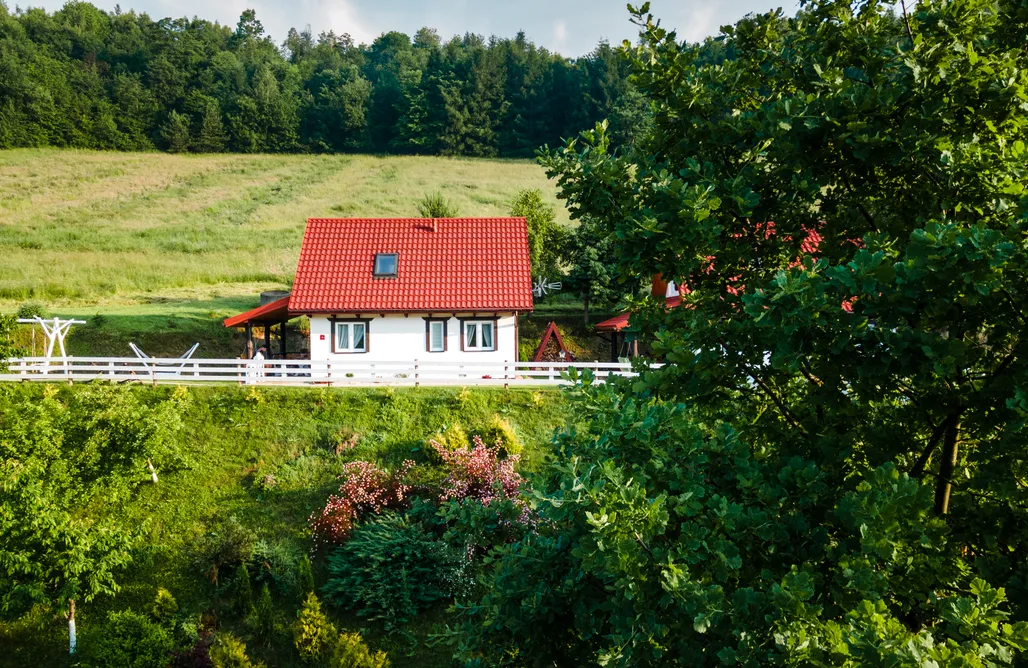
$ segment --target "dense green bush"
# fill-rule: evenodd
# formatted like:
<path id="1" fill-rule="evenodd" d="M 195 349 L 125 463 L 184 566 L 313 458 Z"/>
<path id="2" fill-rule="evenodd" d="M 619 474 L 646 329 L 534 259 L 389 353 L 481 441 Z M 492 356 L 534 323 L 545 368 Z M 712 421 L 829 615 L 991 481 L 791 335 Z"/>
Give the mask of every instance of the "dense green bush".
<path id="1" fill-rule="evenodd" d="M 281 541 L 270 541 L 262 539 L 256 542 L 253 551 L 250 562 L 250 569 L 253 581 L 257 584 L 268 584 L 278 595 L 286 595 L 295 591 L 297 584 L 298 565 L 302 556 L 302 552 L 291 545 Z"/>
<path id="2" fill-rule="evenodd" d="M 481 434 L 482 440 L 489 446 L 498 445 L 501 452 L 507 455 L 520 455 L 524 448 L 511 423 L 496 413 L 490 420 L 488 424 Z"/>
<path id="3" fill-rule="evenodd" d="M 213 668 L 263 668 L 264 663 L 251 661 L 246 652 L 246 645 L 236 637 L 227 633 L 219 633 L 215 637 L 209 653 L 210 658 Z"/>
<path id="4" fill-rule="evenodd" d="M 201 570 L 212 583 L 217 584 L 224 571 L 230 572 L 240 566 L 249 562 L 253 555 L 257 542 L 257 537 L 254 531 L 243 525 L 235 515 L 224 517 L 216 517 L 210 523 L 208 529 L 192 548 L 194 565 Z"/>
<path id="5" fill-rule="evenodd" d="M 26 319 L 38 316 L 45 319 L 48 315 L 45 306 L 41 302 L 35 301 L 26 301 L 19 306 L 16 314 L 18 319 Z"/>
<path id="6" fill-rule="evenodd" d="M 330 658 L 328 662 L 328 668 L 390 668 L 391 663 L 387 656 L 384 652 L 379 651 L 372 654 L 361 636 L 355 633 L 343 633 L 338 636 L 332 646 Z"/>
<path id="7" fill-rule="evenodd" d="M 425 218 L 454 218 L 460 215 L 459 209 L 456 204 L 446 199 L 441 192 L 426 194 L 422 199 L 417 202 L 417 211 L 420 217 Z"/>
<path id="8" fill-rule="evenodd" d="M 256 638 L 260 639 L 265 646 L 271 646 L 275 639 L 277 628 L 277 621 L 278 615 L 274 605 L 268 585 L 264 584 L 261 588 L 260 594 L 250 614 L 246 619 L 246 623 Z"/>
<path id="9" fill-rule="evenodd" d="M 254 608 L 253 587 L 248 566 L 244 564 L 236 570 L 232 580 L 231 587 L 232 601 L 237 614 L 244 616 L 251 614 Z"/>
<path id="10" fill-rule="evenodd" d="M 162 587 L 157 590 L 151 611 L 152 617 L 161 623 L 167 623 L 173 621 L 175 613 L 178 611 L 178 604 L 171 592 Z"/>
<path id="11" fill-rule="evenodd" d="M 438 452 L 438 445 L 447 450 L 455 450 L 468 447 L 471 442 L 470 438 L 462 425 L 459 421 L 454 421 L 440 431 L 435 434 L 426 445 L 423 451 L 427 459 L 434 464 L 441 464 L 443 461 Z"/>
<path id="12" fill-rule="evenodd" d="M 147 617 L 130 610 L 109 613 L 106 622 L 101 628 L 92 630 L 83 643 L 83 661 L 85 665 L 94 668 L 150 668 L 167 665 L 171 652 L 174 648 L 174 642 L 168 631 L 161 625 L 152 621 Z"/>
<path id="13" fill-rule="evenodd" d="M 322 611 L 320 603 L 314 593 L 309 593 L 297 615 L 297 620 L 293 628 L 294 644 L 302 660 L 309 663 L 319 662 L 330 652 L 332 644 L 336 639 L 338 635 L 336 628 Z"/>
<path id="14" fill-rule="evenodd" d="M 410 621 L 418 612 L 452 596 L 454 587 L 453 580 L 461 565 L 462 555 L 427 531 L 422 525 L 398 513 L 387 511 L 353 530 L 348 540 L 328 556 L 328 567 L 332 577 L 322 589 L 326 599 L 372 620 L 380 620 L 389 628 Z"/>

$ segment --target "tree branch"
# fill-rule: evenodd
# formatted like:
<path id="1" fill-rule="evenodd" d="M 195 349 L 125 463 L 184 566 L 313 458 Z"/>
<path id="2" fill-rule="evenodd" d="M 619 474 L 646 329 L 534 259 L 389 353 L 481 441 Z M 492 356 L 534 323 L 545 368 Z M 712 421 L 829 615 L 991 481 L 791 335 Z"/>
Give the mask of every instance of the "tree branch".
<path id="1" fill-rule="evenodd" d="M 801 361 L 801 372 L 808 381 L 812 384 L 819 388 L 823 387 L 823 381 L 818 378 L 811 373 L 808 366 L 805 361 Z"/>
<path id="2" fill-rule="evenodd" d="M 952 480 L 958 458 L 959 411 L 947 420 L 943 449 L 943 457 L 941 461 L 936 488 L 935 501 L 935 513 L 941 516 L 949 515 L 949 506 L 953 485 Z"/>
<path id="3" fill-rule="evenodd" d="M 943 420 L 939 425 L 935 427 L 929 440 L 921 455 L 909 474 L 917 479 L 923 475 L 933 453 L 940 440 L 943 435 L 952 416 Z"/>
<path id="4" fill-rule="evenodd" d="M 854 203 L 858 210 L 873 229 L 877 232 L 879 231 L 878 227 L 875 222 L 873 217 L 868 210 L 864 207 L 862 203 L 856 200 L 855 191 L 843 172 L 842 177 L 842 181 L 851 195 L 854 196 Z"/>
<path id="5" fill-rule="evenodd" d="M 910 24 L 908 12 L 906 6 L 905 0 L 901 0 L 902 13 L 904 20 L 907 34 L 913 46 L 914 38 Z"/>
<path id="6" fill-rule="evenodd" d="M 758 376 L 752 371 L 747 369 L 750 375 L 762 390 L 769 396 L 776 406 L 783 417 L 806 436 L 810 435 L 809 434 L 792 412 L 771 388 Z"/>

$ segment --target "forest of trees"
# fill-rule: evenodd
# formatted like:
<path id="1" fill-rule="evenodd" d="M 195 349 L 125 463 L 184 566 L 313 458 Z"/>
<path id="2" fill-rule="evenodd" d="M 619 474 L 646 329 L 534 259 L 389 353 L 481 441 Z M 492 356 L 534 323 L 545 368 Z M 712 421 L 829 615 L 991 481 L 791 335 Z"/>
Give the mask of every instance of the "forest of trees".
<path id="1" fill-rule="evenodd" d="M 584 58 L 569 59 L 535 46 L 521 32 L 511 40 L 467 34 L 444 42 L 435 30 L 423 27 L 413 38 L 397 31 L 383 34 L 370 45 L 357 45 L 347 34 L 291 30 L 280 47 L 268 37 L 253 10 L 244 11 L 235 29 L 200 19 L 159 19 L 132 12 L 105 12 L 86 2 L 70 2 L 58 11 L 11 9 L 0 0 L 0 148 L 35 146 L 210 152 L 363 152 L 528 157 L 544 144 L 554 145 L 607 117 L 618 140 L 629 144 L 649 123 L 649 108 L 643 96 L 629 83 L 627 66 L 605 42 Z"/>

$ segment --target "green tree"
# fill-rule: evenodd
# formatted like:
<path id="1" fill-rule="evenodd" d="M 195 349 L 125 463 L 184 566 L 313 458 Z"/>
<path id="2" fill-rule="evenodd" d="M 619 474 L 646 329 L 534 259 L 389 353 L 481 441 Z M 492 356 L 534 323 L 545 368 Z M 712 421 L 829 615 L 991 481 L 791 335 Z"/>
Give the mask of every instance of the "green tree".
<path id="1" fill-rule="evenodd" d="M 1025 152 L 1028 93 L 1028 19 L 1017 4 L 976 0 L 925 0 L 899 15 L 882 3 L 817 0 L 789 19 L 779 12 L 745 18 L 708 45 L 681 44 L 641 7 L 632 16 L 642 29 L 640 44 L 622 49 L 655 110 L 653 129 L 636 146 L 613 146 L 603 125 L 545 158 L 575 216 L 608 240 L 621 280 L 660 273 L 688 289 L 682 309 L 642 302 L 632 320 L 668 365 L 631 380 L 582 391 L 578 408 L 590 420 L 559 438 L 560 454 L 535 497 L 539 528 L 525 540 L 501 549 L 481 600 L 460 609 L 465 655 L 514 656 L 518 664 L 717 665 L 1009 665 L 1027 648 L 1028 516 L 1028 451 L 1024 448 L 1028 367 L 1023 342 L 1028 276 Z"/>
<path id="2" fill-rule="evenodd" d="M 556 222 L 554 208 L 543 200 L 542 193 L 537 189 L 527 189 L 519 192 L 511 203 L 510 216 L 526 218 L 531 263 L 533 274 L 540 277 L 559 278 L 562 273 L 560 265 L 565 243 L 569 235 L 564 228 Z"/>
<path id="3" fill-rule="evenodd" d="M 320 603 L 312 591 L 307 596 L 301 608 L 297 613 L 297 620 L 293 628 L 294 642 L 297 651 L 304 662 L 315 663 L 321 661 L 330 650 L 338 635 L 338 631 L 326 615 L 322 612 Z"/>
<path id="4" fill-rule="evenodd" d="M 76 602 L 88 602 L 101 595 L 112 595 L 119 591 L 116 575 L 130 560 L 131 534 L 110 520 L 91 520 L 78 518 L 73 511 L 76 504 L 67 490 L 54 489 L 44 465 L 11 459 L 0 464 L 0 565 L 3 570 L 0 580 L 0 611 L 18 616 L 34 605 L 44 605 L 68 618 L 69 654 L 75 654 L 77 646 Z"/>
<path id="5" fill-rule="evenodd" d="M 301 598 L 305 598 L 314 592 L 315 587 L 311 564 L 309 557 L 306 554 L 301 557 L 297 567 L 297 586 L 300 592 Z"/>
<path id="6" fill-rule="evenodd" d="M 190 132 L 188 120 L 186 116 L 175 111 L 171 111 L 167 119 L 161 129 L 161 137 L 168 152 L 175 153 L 185 152 L 188 148 L 190 144 Z"/>
<path id="7" fill-rule="evenodd" d="M 616 242 L 592 219 L 584 218 L 570 234 L 564 243 L 564 253 L 570 267 L 564 283 L 567 291 L 580 296 L 583 301 L 583 317 L 585 324 L 589 324 L 589 312 L 591 307 L 611 307 L 631 296 L 633 283 L 638 284 L 639 277 L 623 276 L 617 259 Z"/>
<path id="8" fill-rule="evenodd" d="M 242 616 L 249 616 L 254 610 L 253 587 L 249 571 L 245 563 L 239 567 L 234 576 L 232 581 L 233 585 L 233 597 L 237 613 Z"/>
<path id="9" fill-rule="evenodd" d="M 118 592 L 117 574 L 130 560 L 134 537 L 141 527 L 123 527 L 109 508 L 116 508 L 145 478 L 145 460 L 168 463 L 173 460 L 172 441 L 180 424 L 181 399 L 179 393 L 152 406 L 142 405 L 137 394 L 118 388 L 94 388 L 64 396 L 50 388 L 39 401 L 0 388 L 0 611 L 16 618 L 38 604 L 68 616 L 70 652 L 76 648 L 75 605 Z"/>
<path id="10" fill-rule="evenodd" d="M 201 153 L 216 153 L 224 151 L 226 139 L 222 124 L 221 111 L 215 101 L 210 101 L 204 110 L 202 121 L 193 145 L 194 150 Z"/>

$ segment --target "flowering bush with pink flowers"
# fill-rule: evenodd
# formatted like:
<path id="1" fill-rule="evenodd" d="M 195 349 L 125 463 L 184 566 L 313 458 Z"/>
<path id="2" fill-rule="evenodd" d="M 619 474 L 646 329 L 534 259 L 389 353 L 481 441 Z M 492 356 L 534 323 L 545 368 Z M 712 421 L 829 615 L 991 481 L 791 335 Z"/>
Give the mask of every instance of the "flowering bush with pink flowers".
<path id="1" fill-rule="evenodd" d="M 474 436 L 474 446 L 470 448 L 466 446 L 451 450 L 434 441 L 429 442 L 443 461 L 448 473 L 447 477 L 444 481 L 440 496 L 443 501 L 455 500 L 476 499 L 486 506 L 498 498 L 516 498 L 524 479 L 516 472 L 515 467 L 519 459 L 517 455 L 500 459 L 500 444 L 491 447 L 486 446 L 480 436 Z"/>
<path id="2" fill-rule="evenodd" d="M 404 505 L 411 488 L 404 480 L 414 466 L 414 462 L 407 459 L 397 471 L 391 473 L 369 462 L 363 461 L 350 462 L 345 465 L 339 492 L 330 496 L 322 510 L 311 515 L 310 525 L 316 541 L 321 544 L 340 543 L 345 540 L 357 520 L 367 513 L 378 513 L 387 508 L 396 508 Z"/>

